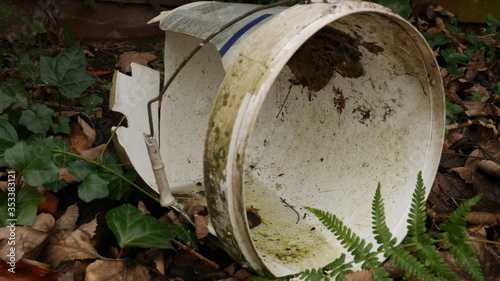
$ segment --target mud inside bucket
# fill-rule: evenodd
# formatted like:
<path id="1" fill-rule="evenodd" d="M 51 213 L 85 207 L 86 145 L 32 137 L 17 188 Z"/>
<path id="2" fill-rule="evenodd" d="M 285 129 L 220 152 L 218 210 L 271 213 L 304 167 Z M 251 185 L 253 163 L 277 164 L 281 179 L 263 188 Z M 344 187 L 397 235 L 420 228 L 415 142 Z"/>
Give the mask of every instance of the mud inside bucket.
<path id="1" fill-rule="evenodd" d="M 363 238 L 373 242 L 370 208 L 377 184 L 381 184 L 388 226 L 400 241 L 406 233 L 406 222 L 417 174 L 422 171 L 425 185 L 430 188 L 437 168 L 444 132 L 444 100 L 440 76 L 432 53 L 425 41 L 411 25 L 388 10 L 372 3 L 340 1 L 332 3 L 313 3 L 275 11 L 263 22 L 251 29 L 224 55 L 219 51 L 231 34 L 214 40 L 187 65 L 164 99 L 160 118 L 161 148 L 171 186 L 176 192 L 196 194 L 197 199 L 208 204 L 213 230 L 223 246 L 236 260 L 262 274 L 282 276 L 326 265 L 345 251 L 326 228 L 303 207 L 309 206 L 333 213 Z M 190 49 L 201 41 L 191 29 L 173 31 L 163 24 L 166 34 L 166 75 L 172 71 Z M 182 16 L 190 11 L 202 14 L 220 10 L 225 3 L 202 3 L 173 12 L 163 20 L 182 22 Z M 126 151 L 133 164 L 138 163 L 140 148 Z M 140 175 L 155 186 L 145 166 Z M 253 218 L 256 212 L 260 219 L 247 221 L 249 211 Z M 232 10 L 245 5 L 230 4 Z"/>

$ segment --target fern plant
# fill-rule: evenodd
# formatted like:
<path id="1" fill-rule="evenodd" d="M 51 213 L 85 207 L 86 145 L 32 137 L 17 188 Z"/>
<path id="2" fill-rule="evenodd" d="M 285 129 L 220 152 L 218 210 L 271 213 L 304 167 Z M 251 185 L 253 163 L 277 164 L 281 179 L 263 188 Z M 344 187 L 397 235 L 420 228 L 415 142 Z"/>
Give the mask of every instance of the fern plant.
<path id="1" fill-rule="evenodd" d="M 408 223 L 408 237 L 406 241 L 411 248 L 412 252 L 408 251 L 404 245 L 396 245 L 397 241 L 392 234 L 387 226 L 380 184 L 377 187 L 372 204 L 372 216 L 373 232 L 379 247 L 375 250 L 373 244 L 367 242 L 358 236 L 335 215 L 315 208 L 305 207 L 311 212 L 318 217 L 325 227 L 332 232 L 353 257 L 353 261 L 345 263 L 346 255 L 344 254 L 323 268 L 306 270 L 293 276 L 271 279 L 258 278 L 252 280 L 293 280 L 297 279 L 310 281 L 323 280 L 346 280 L 345 275 L 352 272 L 353 263 L 360 264 L 362 269 L 373 269 L 373 280 L 392 280 L 382 266 L 382 262 L 377 258 L 380 253 L 393 262 L 406 272 L 405 278 L 414 276 L 421 280 L 458 280 L 458 278 L 441 257 L 440 253 L 434 245 L 438 242 L 445 242 L 443 248 L 447 250 L 474 280 L 479 281 L 485 280 L 472 245 L 464 243 L 467 239 L 466 228 L 466 217 L 474 205 L 481 199 L 483 195 L 478 195 L 464 202 L 452 214 L 449 220 L 441 223 L 440 228 L 444 231 L 437 236 L 438 240 L 433 239 L 425 228 L 426 214 L 425 201 L 426 203 L 425 190 L 421 173 L 419 173 L 412 201 Z"/>

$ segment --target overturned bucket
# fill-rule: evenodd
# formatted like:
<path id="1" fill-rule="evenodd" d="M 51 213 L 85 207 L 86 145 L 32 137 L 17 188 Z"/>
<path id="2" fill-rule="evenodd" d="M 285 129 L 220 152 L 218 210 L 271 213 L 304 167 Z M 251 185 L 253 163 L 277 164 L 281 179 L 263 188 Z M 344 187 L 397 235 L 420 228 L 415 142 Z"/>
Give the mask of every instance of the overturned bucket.
<path id="1" fill-rule="evenodd" d="M 375 4 L 355 1 L 332 1 L 263 10 L 244 19 L 213 39 L 187 64 L 163 97 L 159 121 L 155 120 L 160 133 L 160 148 L 169 182 L 174 193 L 190 194 L 208 205 L 214 233 L 231 256 L 261 274 L 283 276 L 326 265 L 345 251 L 326 228 L 303 207 L 309 206 L 334 213 L 360 236 L 373 242 L 370 210 L 377 183 L 381 183 L 389 229 L 400 241 L 406 233 L 406 222 L 417 175 L 420 170 L 429 192 L 437 168 L 444 132 L 444 103 L 441 79 L 433 56 L 423 37 L 407 22 L 387 9 Z M 155 183 L 142 137 L 147 131 L 146 103 L 159 92 L 159 73 L 134 64 L 131 76 L 116 74 L 111 105 L 128 117 L 128 128 L 117 129 L 117 141 L 145 182 L 155 188 Z M 191 50 L 210 34 L 232 19 L 252 9 L 255 5 L 208 2 L 195 2 L 170 11 L 161 17 L 160 27 L 166 31 L 165 52 L 165 77 L 169 76 Z M 247 209 L 257 210 L 261 222 L 248 225 Z"/>

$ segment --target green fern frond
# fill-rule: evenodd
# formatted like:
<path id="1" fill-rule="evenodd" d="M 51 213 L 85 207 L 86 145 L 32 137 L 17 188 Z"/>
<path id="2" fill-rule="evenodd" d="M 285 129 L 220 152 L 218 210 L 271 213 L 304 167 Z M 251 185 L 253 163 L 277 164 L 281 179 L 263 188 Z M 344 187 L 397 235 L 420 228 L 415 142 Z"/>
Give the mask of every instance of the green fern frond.
<path id="1" fill-rule="evenodd" d="M 426 200 L 426 190 L 423 181 L 421 172 L 418 173 L 416 187 L 412 197 L 412 202 L 409 216 L 408 225 L 408 235 L 413 237 L 415 241 L 407 241 L 411 243 L 417 242 L 417 238 L 426 233 L 425 220 L 426 222 L 426 208 L 425 204 Z"/>
<path id="2" fill-rule="evenodd" d="M 372 205 L 373 232 L 375 236 L 376 241 L 380 244 L 379 251 L 385 251 L 384 255 L 389 258 L 402 269 L 422 280 L 438 280 L 440 279 L 427 274 L 428 268 L 414 257 L 401 246 L 394 247 L 397 240 L 393 237 L 386 223 L 385 209 L 381 194 L 380 182 L 377 187 Z"/>
<path id="3" fill-rule="evenodd" d="M 440 228 L 445 231 L 438 236 L 439 237 L 449 240 L 449 243 L 456 244 L 461 244 L 467 239 L 466 228 L 467 220 L 465 217 L 469 214 L 472 207 L 483 198 L 481 194 L 465 201 L 453 212 L 448 220 L 440 224 Z"/>
<path id="4" fill-rule="evenodd" d="M 437 274 L 447 280 L 452 281 L 458 280 L 458 278 L 444 261 L 439 252 L 434 245 L 435 240 L 430 237 L 425 226 L 426 216 L 426 208 L 425 204 L 426 200 L 426 190 L 423 181 L 421 172 L 419 172 L 417 179 L 416 187 L 412 197 L 412 202 L 408 222 L 408 234 L 410 237 L 405 241 L 408 243 L 414 243 L 417 245 L 413 247 L 413 251 L 417 252 L 419 259 L 424 262 L 424 265 L 430 268 Z"/>
<path id="5" fill-rule="evenodd" d="M 380 244 L 379 251 L 384 251 L 395 246 L 396 242 L 396 239 L 392 238 L 392 235 L 386 223 L 385 209 L 381 194 L 381 186 L 379 182 L 376 190 L 374 198 L 372 202 L 372 212 L 373 232 L 375 236 L 376 241 Z"/>
<path id="6" fill-rule="evenodd" d="M 464 270 L 472 276 L 475 281 L 481 281 L 485 280 L 481 270 L 481 266 L 479 261 L 476 257 L 473 246 L 469 244 L 463 243 L 464 244 L 454 245 L 450 247 L 449 252 L 456 260 L 460 266 L 462 266 Z"/>
<path id="7" fill-rule="evenodd" d="M 344 247 L 346 247 L 353 256 L 356 263 L 361 263 L 361 269 L 374 269 L 373 280 L 391 280 L 386 278 L 389 274 L 382 268 L 380 268 L 381 262 L 378 260 L 376 252 L 372 252 L 373 245 L 370 243 L 367 244 L 365 240 L 353 233 L 351 229 L 344 225 L 342 221 L 332 214 L 315 208 L 305 207 L 309 211 L 316 215 L 323 225 L 333 233 Z"/>
<path id="8" fill-rule="evenodd" d="M 342 281 L 346 280 L 345 275 L 352 272 L 352 267 L 351 263 L 346 263 L 346 254 L 340 254 L 342 255 L 329 264 L 322 268 L 316 269 L 309 269 L 294 275 L 278 279 L 281 280 L 291 280 L 295 278 L 300 278 L 300 280 L 312 281 L 321 280 L 326 277 L 326 280 L 331 280 L 333 278 L 338 281 Z"/>
<path id="9" fill-rule="evenodd" d="M 416 277 L 421 280 L 428 281 L 439 281 L 440 279 L 433 275 L 427 273 L 428 269 L 422 262 L 417 259 L 407 251 L 406 251 L 404 247 L 400 245 L 392 248 L 387 249 L 386 256 L 389 256 L 390 260 L 392 261 L 402 269 L 408 273 Z"/>
<path id="10" fill-rule="evenodd" d="M 465 271 L 469 273 L 475 280 L 479 281 L 484 280 L 484 276 L 482 274 L 480 264 L 476 256 L 473 246 L 464 242 L 467 238 L 466 228 L 467 220 L 465 217 L 470 213 L 471 208 L 481 200 L 482 194 L 476 196 L 463 202 L 451 215 L 449 220 L 440 224 L 440 228 L 445 232 L 438 234 L 438 238 L 449 240 L 444 245 L 444 249 L 449 249 L 449 253 L 455 258 L 459 265 L 463 267 Z"/>
<path id="11" fill-rule="evenodd" d="M 353 272 L 351 263 L 347 263 L 345 262 L 346 256 L 347 255 L 343 254 L 341 256 L 331 263 L 324 267 L 325 271 L 328 272 L 327 275 L 328 278 L 335 278 L 336 281 L 344 281 L 346 280 L 345 275 L 350 273 Z"/>
<path id="12" fill-rule="evenodd" d="M 324 274 L 324 272 L 322 268 L 318 269 L 308 269 L 296 275 L 295 277 L 300 278 L 300 280 L 309 281 L 319 281 L 323 278 Z"/>

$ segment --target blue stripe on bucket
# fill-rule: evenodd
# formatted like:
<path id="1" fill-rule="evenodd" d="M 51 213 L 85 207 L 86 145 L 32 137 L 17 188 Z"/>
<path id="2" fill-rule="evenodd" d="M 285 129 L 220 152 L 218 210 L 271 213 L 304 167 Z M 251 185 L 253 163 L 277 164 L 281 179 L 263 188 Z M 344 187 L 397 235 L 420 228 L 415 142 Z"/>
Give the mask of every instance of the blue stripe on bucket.
<path id="1" fill-rule="evenodd" d="M 221 57 L 223 57 L 235 42 L 245 33 L 251 28 L 263 20 L 267 18 L 273 14 L 265 14 L 248 23 L 235 33 L 230 38 L 222 47 L 219 51 Z"/>

